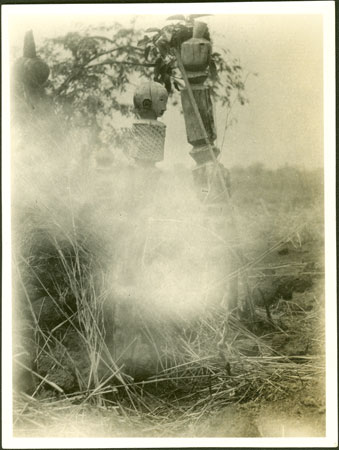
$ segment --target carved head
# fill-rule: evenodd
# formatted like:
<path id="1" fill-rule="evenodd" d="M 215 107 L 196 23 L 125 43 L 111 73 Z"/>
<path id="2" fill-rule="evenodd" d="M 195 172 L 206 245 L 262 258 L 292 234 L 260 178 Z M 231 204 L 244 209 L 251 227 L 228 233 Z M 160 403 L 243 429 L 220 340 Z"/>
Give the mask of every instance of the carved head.
<path id="1" fill-rule="evenodd" d="M 145 82 L 138 86 L 135 92 L 133 100 L 136 109 L 141 118 L 146 119 L 155 119 L 163 115 L 166 110 L 168 95 L 167 90 L 159 83 L 150 81 L 152 82 Z"/>
<path id="2" fill-rule="evenodd" d="M 43 87 L 49 76 L 50 70 L 47 64 L 42 59 L 37 56 L 34 38 L 32 30 L 25 33 L 23 51 L 23 56 L 16 60 L 14 64 L 14 74 L 15 78 L 18 82 L 23 83 L 28 87 L 35 88 Z"/>

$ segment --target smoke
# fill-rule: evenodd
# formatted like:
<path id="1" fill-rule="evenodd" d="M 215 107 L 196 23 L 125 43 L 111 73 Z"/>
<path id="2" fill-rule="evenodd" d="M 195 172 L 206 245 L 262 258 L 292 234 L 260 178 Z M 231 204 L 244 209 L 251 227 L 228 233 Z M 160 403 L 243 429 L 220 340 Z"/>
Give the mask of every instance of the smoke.
<path id="1" fill-rule="evenodd" d="M 96 205 L 88 206 L 91 211 L 91 227 L 100 233 L 105 229 L 105 239 L 112 255 L 111 265 L 106 267 L 115 297 L 132 299 L 148 315 L 156 315 L 163 318 L 193 319 L 199 316 L 211 301 L 215 301 L 215 291 L 210 287 L 225 276 L 227 246 L 212 229 L 196 196 L 189 170 L 161 172 L 156 169 L 143 169 L 135 167 L 124 167 L 120 166 L 104 173 L 95 173 L 99 194 L 95 201 Z"/>
<path id="2" fill-rule="evenodd" d="M 114 292 L 129 291 L 151 309 L 155 308 L 165 314 L 182 314 L 186 316 L 198 314 L 201 306 L 211 297 L 208 288 L 216 281 L 224 276 L 225 245 L 211 228 L 205 212 L 197 199 L 189 170 L 178 167 L 165 172 L 158 169 L 143 169 L 118 161 L 109 166 L 98 169 L 94 159 L 84 161 L 81 151 L 85 138 L 74 141 L 73 136 L 67 136 L 58 146 L 57 150 L 35 145 L 26 146 L 13 156 L 13 191 L 14 205 L 21 213 L 31 207 L 41 215 L 41 226 L 51 225 L 55 220 L 55 228 L 49 232 L 71 236 L 74 232 L 75 223 L 90 234 L 99 236 L 105 243 L 105 250 L 112 260 L 102 269 L 107 272 Z"/>
<path id="3" fill-rule="evenodd" d="M 138 167 L 130 161 L 121 157 L 124 152 L 112 150 L 113 160 L 96 159 L 95 150 L 87 147 L 90 130 L 71 129 L 63 134 L 54 115 L 34 116 L 26 127 L 13 123 L 12 173 L 13 249 L 19 262 L 24 255 L 24 269 L 28 265 L 34 266 L 28 281 L 38 273 L 38 282 L 33 281 L 34 288 L 28 292 L 39 317 L 42 308 L 46 308 L 45 293 L 40 284 L 48 288 L 48 295 L 58 302 L 65 298 L 74 309 L 72 297 L 82 298 L 83 294 L 74 290 L 87 290 L 94 309 L 100 303 L 106 330 L 106 342 L 115 359 L 123 358 L 127 367 L 152 365 L 154 371 L 159 357 L 143 342 L 143 326 L 159 334 L 169 324 L 180 326 L 202 318 L 214 306 L 226 301 L 227 292 L 224 280 L 230 271 L 229 262 L 231 239 L 227 240 L 226 223 L 218 223 L 198 199 L 190 170 L 178 165 L 166 170 Z M 47 320 L 57 318 L 53 308 L 46 313 Z M 74 267 L 74 256 L 83 267 Z M 17 321 L 19 332 L 21 324 Z"/>

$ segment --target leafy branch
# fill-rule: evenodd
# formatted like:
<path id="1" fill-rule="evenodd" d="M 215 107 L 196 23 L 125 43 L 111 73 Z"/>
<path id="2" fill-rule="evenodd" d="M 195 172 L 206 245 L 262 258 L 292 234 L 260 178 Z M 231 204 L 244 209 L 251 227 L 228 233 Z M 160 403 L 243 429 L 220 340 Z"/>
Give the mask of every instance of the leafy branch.
<path id="1" fill-rule="evenodd" d="M 129 115 L 133 108 L 121 103 L 120 94 L 135 84 L 135 73 L 141 78 L 151 79 L 164 85 L 170 95 L 176 90 L 180 91 L 184 86 L 182 75 L 178 68 L 175 52 L 180 50 L 182 44 L 192 37 L 195 20 L 203 15 L 194 15 L 186 16 L 176 15 L 168 18 L 168 24 L 162 28 L 150 28 L 143 33 L 132 28 L 118 28 L 114 25 L 104 30 L 105 35 L 99 35 L 103 30 L 91 27 L 84 32 L 74 32 L 52 39 L 47 39 L 38 54 L 50 66 L 50 77 L 45 86 L 57 114 L 62 115 L 71 126 L 82 126 L 87 129 L 96 130 L 98 142 L 102 142 L 102 136 L 115 135 L 114 122 L 110 119 L 115 110 L 124 115 Z M 211 54 L 208 68 L 209 72 L 208 84 L 213 98 L 228 108 L 236 101 L 243 105 L 248 101 L 245 94 L 245 83 L 243 69 L 238 60 L 232 58 L 229 50 Z M 207 27 L 203 38 L 211 41 Z M 173 104 L 177 103 L 174 96 Z"/>
<path id="2" fill-rule="evenodd" d="M 180 75 L 177 70 L 177 64 L 175 52 L 180 50 L 182 43 L 193 37 L 193 28 L 196 19 L 206 15 L 191 15 L 186 17 L 182 15 L 169 16 L 168 20 L 177 22 L 165 26 L 161 29 L 157 28 L 149 28 L 144 36 L 138 43 L 144 50 L 144 56 L 147 61 L 151 59 L 155 60 L 154 79 L 164 85 L 170 94 L 172 91 L 172 86 L 179 91 L 182 87 Z M 211 55 L 208 68 L 209 72 L 209 78 L 208 83 L 214 100 L 220 100 L 222 104 L 229 106 L 233 92 L 237 91 L 237 101 L 243 105 L 248 101 L 245 95 L 245 84 L 243 78 L 243 69 L 238 60 L 232 58 L 228 50 L 224 50 L 223 54 L 216 52 Z M 211 41 L 211 38 L 207 27 L 203 36 L 206 40 Z"/>
<path id="3" fill-rule="evenodd" d="M 90 65 L 90 63 L 105 55 L 123 51 L 123 52 L 128 53 L 129 50 L 140 51 L 140 48 L 132 46 L 122 46 L 111 49 L 103 51 L 87 59 L 84 63 L 80 64 L 75 63 L 72 71 L 61 86 L 56 90 L 55 95 L 60 95 L 61 92 L 67 88 L 70 83 L 78 78 L 84 68 L 89 67 L 93 67 L 94 65 Z M 106 60 L 101 63 L 95 65 L 97 66 L 108 64 L 133 65 L 135 66 L 140 65 L 146 67 L 152 67 L 155 65 L 149 64 L 145 64 L 134 62 L 120 61 Z M 104 37 L 97 36 L 92 39 L 101 39 L 113 42 L 112 40 Z M 86 40 L 91 39 L 91 37 L 87 37 L 80 40 L 79 46 Z"/>

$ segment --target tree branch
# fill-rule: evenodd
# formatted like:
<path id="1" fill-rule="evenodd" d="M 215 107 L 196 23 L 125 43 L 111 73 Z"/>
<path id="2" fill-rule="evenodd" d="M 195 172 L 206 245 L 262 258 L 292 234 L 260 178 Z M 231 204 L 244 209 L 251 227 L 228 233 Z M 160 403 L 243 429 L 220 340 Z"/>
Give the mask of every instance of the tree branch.
<path id="1" fill-rule="evenodd" d="M 85 63 L 83 67 L 84 67 L 92 61 L 104 55 L 115 52 L 120 50 L 129 48 L 129 49 L 142 51 L 144 51 L 137 47 L 131 46 L 125 45 L 127 46 L 123 46 L 108 50 L 100 53 L 96 55 L 91 58 Z"/>
<path id="2" fill-rule="evenodd" d="M 107 59 L 97 64 L 93 64 L 86 67 L 88 68 L 95 67 L 108 64 L 127 65 L 132 66 L 151 67 L 155 67 L 155 64 L 149 63 L 141 63 L 129 61 L 120 61 L 109 59 Z"/>
<path id="3" fill-rule="evenodd" d="M 86 40 L 95 39 L 104 40 L 111 43 L 115 44 L 115 42 L 111 39 L 104 36 L 84 36 L 79 42 L 79 47 L 81 43 Z"/>
<path id="4" fill-rule="evenodd" d="M 83 38 L 79 41 L 79 47 L 81 43 L 86 40 L 95 39 L 103 40 L 109 42 L 113 44 L 116 44 L 116 41 L 113 40 L 104 36 L 87 36 Z M 130 47 L 130 48 L 143 52 L 143 49 L 139 47 L 131 46 Z"/>
<path id="5" fill-rule="evenodd" d="M 125 62 L 123 61 L 114 61 L 111 63 L 110 60 L 106 60 L 101 63 L 95 64 L 88 66 L 91 62 L 100 57 L 107 54 L 115 52 L 120 50 L 129 48 L 134 50 L 143 51 L 137 47 L 131 46 L 126 45 L 126 46 L 117 47 L 100 53 L 87 60 L 85 63 L 79 65 L 75 65 L 71 73 L 62 84 L 56 91 L 55 96 L 58 96 L 68 85 L 84 68 L 88 68 L 106 64 L 113 64 L 129 65 L 149 67 L 154 67 L 154 64 Z M 106 39 L 112 42 L 114 42 L 109 39 Z"/>

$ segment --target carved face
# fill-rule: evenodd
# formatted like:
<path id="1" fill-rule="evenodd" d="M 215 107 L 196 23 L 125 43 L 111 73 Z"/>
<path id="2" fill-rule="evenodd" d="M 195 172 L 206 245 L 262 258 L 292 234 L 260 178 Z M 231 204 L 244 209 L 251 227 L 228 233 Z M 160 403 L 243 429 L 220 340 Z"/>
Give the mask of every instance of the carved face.
<path id="1" fill-rule="evenodd" d="M 160 83 L 154 82 L 148 82 L 140 85 L 136 90 L 134 96 L 134 103 L 135 107 L 142 118 L 153 119 L 162 116 L 166 109 L 167 102 L 168 98 L 168 94 L 166 90 Z"/>

